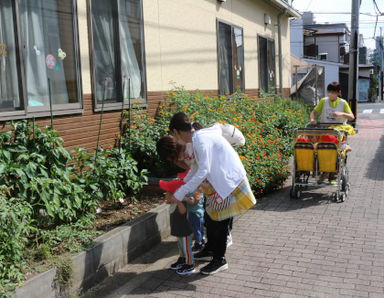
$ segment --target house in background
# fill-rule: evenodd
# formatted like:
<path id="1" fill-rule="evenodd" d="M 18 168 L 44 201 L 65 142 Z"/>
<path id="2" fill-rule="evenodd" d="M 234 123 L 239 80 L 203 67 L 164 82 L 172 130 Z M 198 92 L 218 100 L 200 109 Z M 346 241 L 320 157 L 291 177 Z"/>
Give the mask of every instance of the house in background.
<path id="1" fill-rule="evenodd" d="M 275 86 L 289 96 L 290 81 L 289 18 L 301 16 L 286 1 L 278 0 L 112 0 L 55 0 L 49 1 L 1 0 L 0 5 L 0 85 L 0 122 L 35 117 L 40 125 L 49 124 L 50 98 L 54 117 L 54 128 L 58 130 L 68 148 L 83 147 L 90 149 L 96 146 L 98 126 L 102 105 L 105 111 L 101 135 L 101 146 L 113 145 L 115 135 L 119 132 L 120 110 L 130 105 L 146 109 L 152 115 L 171 87 L 170 80 L 190 90 L 198 89 L 218 93 L 230 93 L 238 89 L 251 95 L 257 95 L 260 88 L 269 91 Z"/>
<path id="2" fill-rule="evenodd" d="M 324 67 L 324 77 L 322 89 L 326 91 L 326 86 L 333 81 L 339 81 L 342 86 L 342 97 L 347 99 L 348 93 L 349 51 L 350 35 L 350 31 L 345 23 L 332 23 L 318 24 L 314 22 L 313 12 L 304 12 L 301 19 L 291 19 L 291 51 L 293 55 L 316 67 Z M 367 49 L 364 45 L 362 36 L 359 37 L 359 50 L 360 54 L 359 67 L 359 100 L 364 101 L 368 100 L 369 74 L 372 65 L 367 64 Z M 318 94 L 322 93 L 320 89 Z"/>

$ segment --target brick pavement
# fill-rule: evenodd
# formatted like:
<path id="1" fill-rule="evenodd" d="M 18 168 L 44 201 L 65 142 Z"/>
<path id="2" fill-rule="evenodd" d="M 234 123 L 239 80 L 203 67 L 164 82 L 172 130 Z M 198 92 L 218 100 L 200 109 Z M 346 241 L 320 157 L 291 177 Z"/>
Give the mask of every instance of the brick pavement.
<path id="1" fill-rule="evenodd" d="M 270 195 L 235 221 L 233 233 L 233 244 L 227 251 L 229 270 L 210 276 L 196 275 L 180 277 L 165 266 L 175 260 L 176 256 L 169 258 L 166 263 L 137 274 L 137 277 L 145 277 L 133 284 L 128 283 L 109 293 L 109 297 L 178 297 L 182 296 L 203 297 L 369 297 L 384 297 L 384 120 L 368 120 L 362 119 L 359 123 L 359 134 L 349 138 L 353 151 L 348 160 L 352 189 L 346 202 L 342 203 L 335 203 L 330 200 L 331 189 L 325 188 L 303 193 L 303 198 L 299 200 L 289 200 L 289 186 Z"/>

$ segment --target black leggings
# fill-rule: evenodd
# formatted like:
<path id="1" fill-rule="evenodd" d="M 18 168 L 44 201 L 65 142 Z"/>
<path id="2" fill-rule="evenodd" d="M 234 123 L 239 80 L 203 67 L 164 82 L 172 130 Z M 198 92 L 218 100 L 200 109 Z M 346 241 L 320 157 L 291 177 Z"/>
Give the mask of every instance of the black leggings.
<path id="1" fill-rule="evenodd" d="M 225 255 L 227 244 L 227 238 L 229 223 L 231 218 L 226 219 L 221 221 L 213 221 L 207 214 L 206 218 L 206 222 L 207 236 L 208 241 L 205 248 L 206 249 L 213 252 L 213 257 L 219 259 L 223 258 Z"/>

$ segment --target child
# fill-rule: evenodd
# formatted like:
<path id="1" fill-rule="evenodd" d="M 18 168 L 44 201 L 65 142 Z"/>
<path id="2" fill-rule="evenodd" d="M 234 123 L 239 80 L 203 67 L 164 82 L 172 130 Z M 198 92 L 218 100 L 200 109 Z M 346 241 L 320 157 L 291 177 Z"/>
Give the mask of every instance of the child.
<path id="1" fill-rule="evenodd" d="M 187 179 L 190 174 L 196 170 L 196 164 L 193 153 L 192 144 L 188 143 L 183 145 L 178 144 L 173 136 L 163 136 L 157 143 L 157 152 L 162 159 L 173 161 L 177 165 L 184 165 L 184 168 L 192 168 L 183 173 L 179 173 L 178 176 L 181 180 Z M 192 226 L 195 242 L 193 247 L 193 251 L 199 251 L 203 248 L 204 242 L 204 198 L 202 193 L 201 195 L 193 197 L 189 196 L 189 200 L 185 200 L 187 204 L 188 218 Z"/>
<path id="2" fill-rule="evenodd" d="M 167 204 L 176 204 L 176 208 L 170 216 L 171 235 L 178 237 L 179 256 L 178 260 L 171 265 L 171 269 L 176 270 L 176 273 L 180 275 L 187 275 L 195 273 L 195 269 L 194 260 L 192 249 L 192 237 L 193 233 L 191 225 L 187 218 L 187 212 L 186 203 L 178 200 L 174 198 L 172 194 L 184 183 L 182 180 L 164 181 L 161 180 L 159 184 L 162 189 L 166 191 L 165 195 Z M 197 192 L 196 196 L 200 195 Z"/>
<path id="3" fill-rule="evenodd" d="M 333 82 L 327 86 L 327 90 L 328 96 L 320 100 L 319 104 L 313 110 L 310 115 L 311 124 L 316 126 L 317 122 L 315 119 L 317 115 L 320 115 L 320 123 L 341 123 L 345 124 L 347 120 L 354 120 L 354 116 L 348 104 L 345 100 L 338 97 L 341 89 L 339 82 Z"/>

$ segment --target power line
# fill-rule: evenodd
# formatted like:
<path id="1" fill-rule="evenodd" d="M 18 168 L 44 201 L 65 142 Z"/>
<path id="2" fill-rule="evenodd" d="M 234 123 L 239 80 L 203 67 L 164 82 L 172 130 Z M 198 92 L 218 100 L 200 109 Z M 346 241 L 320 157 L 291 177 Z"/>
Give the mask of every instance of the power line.
<path id="1" fill-rule="evenodd" d="M 374 6 L 375 4 L 376 9 L 380 15 L 383 15 L 383 12 L 382 14 L 377 4 L 376 0 L 373 0 Z"/>

